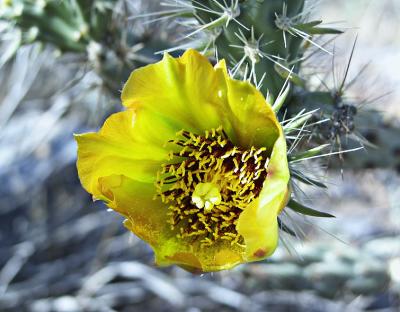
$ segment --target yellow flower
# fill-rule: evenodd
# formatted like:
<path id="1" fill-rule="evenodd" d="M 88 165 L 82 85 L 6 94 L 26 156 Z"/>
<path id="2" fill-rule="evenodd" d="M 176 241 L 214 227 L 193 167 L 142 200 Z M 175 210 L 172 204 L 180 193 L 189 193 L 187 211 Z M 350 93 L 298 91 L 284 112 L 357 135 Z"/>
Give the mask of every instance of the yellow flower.
<path id="1" fill-rule="evenodd" d="M 257 89 L 247 82 L 233 80 L 228 74 L 224 60 L 213 67 L 207 59 L 194 50 L 189 50 L 181 57 L 176 59 L 166 54 L 161 62 L 133 71 L 122 92 L 122 103 L 128 110 L 110 116 L 99 132 L 77 135 L 78 149 L 78 172 L 83 187 L 97 199 L 103 200 L 110 207 L 126 217 L 125 226 L 153 247 L 157 265 L 176 264 L 193 272 L 205 272 L 229 269 L 241 263 L 261 260 L 272 254 L 277 246 L 278 236 L 277 216 L 286 205 L 289 194 L 288 184 L 289 178 L 285 138 L 281 127 L 271 107 Z"/>

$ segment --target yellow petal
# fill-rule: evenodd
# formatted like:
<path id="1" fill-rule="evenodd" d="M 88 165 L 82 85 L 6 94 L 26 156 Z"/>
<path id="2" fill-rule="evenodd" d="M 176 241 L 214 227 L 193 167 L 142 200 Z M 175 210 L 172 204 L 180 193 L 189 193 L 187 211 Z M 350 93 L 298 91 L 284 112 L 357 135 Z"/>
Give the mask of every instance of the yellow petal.
<path id="1" fill-rule="evenodd" d="M 135 120 L 135 115 L 133 111 L 126 111 L 111 115 L 106 121 L 101 130 L 97 133 L 88 133 L 74 136 L 78 144 L 78 158 L 77 163 L 78 173 L 82 184 L 85 189 L 96 197 L 100 194 L 98 187 L 98 179 L 105 176 L 122 174 L 132 179 L 143 182 L 154 183 L 156 177 L 156 173 L 159 169 L 161 163 L 167 159 L 168 152 L 160 144 L 148 144 L 151 139 L 151 132 L 148 131 L 148 127 L 141 122 L 142 118 L 139 116 Z M 156 133 L 152 135 L 156 138 Z"/>
<path id="2" fill-rule="evenodd" d="M 237 227 L 238 233 L 244 237 L 246 248 L 245 255 L 246 261 L 257 261 L 268 257 L 275 251 L 278 241 L 278 229 L 277 216 L 286 204 L 288 193 L 289 172 L 287 158 L 286 141 L 281 127 L 271 107 L 257 89 L 248 83 L 231 79 L 227 72 L 225 62 L 221 61 L 216 67 L 222 71 L 227 87 L 227 100 L 230 110 L 229 119 L 238 145 L 244 147 L 267 147 L 272 153 L 268 167 L 268 175 L 259 197 L 248 206 L 240 215 Z"/>
<path id="3" fill-rule="evenodd" d="M 164 241 L 164 243 L 155 249 L 156 263 L 159 265 L 164 266 L 174 264 L 178 265 L 187 270 L 194 273 L 212 272 L 217 271 L 230 269 L 235 266 L 245 261 L 243 257 L 243 249 L 228 242 L 221 241 L 209 246 L 200 246 L 200 243 L 194 240 L 186 239 L 176 239 L 172 237 L 168 241 Z"/>
<path id="4" fill-rule="evenodd" d="M 149 65 L 134 71 L 129 78 L 123 89 L 121 98 L 123 105 L 129 108 L 134 108 L 140 115 L 143 110 L 148 110 L 154 113 L 161 115 L 179 128 L 189 131 L 201 132 L 208 129 L 220 126 L 220 100 L 218 96 L 219 83 L 214 69 L 206 58 L 194 50 L 189 50 L 180 58 L 176 59 L 165 53 L 163 60 L 155 64 Z"/>
<path id="5" fill-rule="evenodd" d="M 216 68 L 222 75 L 226 85 L 226 94 L 223 96 L 226 97 L 226 106 L 224 110 L 230 126 L 232 127 L 232 138 L 237 145 L 242 147 L 249 148 L 252 146 L 259 147 L 264 147 L 271 149 L 276 140 L 279 135 L 279 123 L 270 105 L 261 93 L 252 85 L 248 82 L 241 81 L 232 79 L 227 72 L 225 61 L 223 60 L 217 64 Z"/>
<path id="6" fill-rule="evenodd" d="M 194 50 L 189 50 L 181 58 L 175 59 L 166 54 L 161 62 L 137 70 L 132 73 L 122 92 L 122 102 L 129 110 L 111 116 L 99 132 L 75 136 L 78 143 L 78 172 L 84 187 L 96 197 L 105 200 L 108 205 L 126 217 L 125 226 L 153 247 L 158 265 L 177 264 L 193 272 L 206 272 L 227 269 L 244 262 L 263 259 L 272 253 L 277 245 L 278 235 L 277 215 L 284 206 L 288 192 L 289 174 L 286 155 L 286 144 L 283 132 L 270 106 L 259 91 L 249 83 L 230 79 L 223 61 L 214 69 L 207 59 Z M 185 130 L 197 134 L 220 126 L 221 125 L 232 142 L 241 149 L 267 147 L 271 154 L 267 177 L 259 197 L 242 212 L 238 221 L 237 230 L 243 237 L 246 245 L 245 249 L 230 242 L 220 240 L 208 247 L 193 239 L 177 237 L 177 229 L 173 232 L 168 222 L 168 208 L 158 200 L 154 200 L 156 175 L 163 163 L 168 163 L 168 153 L 171 146 L 165 146 L 168 141 L 175 138 L 176 131 Z M 218 203 L 218 194 L 205 192 L 200 199 L 211 205 Z"/>
<path id="7" fill-rule="evenodd" d="M 188 50 L 182 57 L 175 59 L 166 53 L 162 61 L 141 68 L 133 72 L 123 89 L 121 98 L 124 106 L 135 109 L 140 115 L 144 110 L 161 115 L 179 130 L 183 129 L 196 133 L 222 126 L 232 141 L 237 145 L 243 147 L 252 147 L 250 146 L 272 148 L 274 142 L 278 136 L 278 122 L 270 106 L 260 92 L 249 83 L 232 79 L 228 74 L 223 60 L 214 69 L 207 59 L 195 50 Z"/>
<path id="8" fill-rule="evenodd" d="M 154 247 L 158 246 L 169 232 L 168 226 L 165 221 L 166 219 L 167 208 L 161 203 L 160 199 L 154 199 L 155 187 L 151 184 L 139 182 L 122 175 L 113 175 L 99 178 L 99 184 L 103 197 L 107 201 L 107 205 L 111 208 L 125 216 L 127 219 L 124 223 L 126 227 L 139 237 L 147 242 Z"/>
<path id="9" fill-rule="evenodd" d="M 257 261 L 265 258 L 272 254 L 276 248 L 278 241 L 278 230 L 277 217 L 281 210 L 286 206 L 289 193 L 288 183 L 290 178 L 286 153 L 286 142 L 281 129 L 281 135 L 275 143 L 268 167 L 268 175 L 258 198 L 242 212 L 239 218 L 237 227 L 238 233 L 242 235 L 245 241 L 246 247 L 246 257 L 248 261 Z"/>
<path id="10" fill-rule="evenodd" d="M 136 235 L 151 245 L 155 253 L 156 263 L 161 266 L 176 264 L 191 272 L 196 273 L 217 271 L 231 268 L 244 261 L 242 255 L 242 249 L 225 242 L 221 242 L 212 246 L 207 247 L 201 246 L 198 241 L 192 241 L 186 238 L 182 239 L 177 237 L 175 232 L 171 231 L 169 225 L 166 221 L 168 218 L 167 214 L 168 210 L 166 206 L 161 203 L 160 199 L 153 197 L 155 190 L 153 185 L 146 183 L 137 182 L 122 175 L 112 175 L 99 179 L 99 187 L 101 191 L 103 200 L 106 200 L 108 206 L 126 217 L 125 226 Z"/>

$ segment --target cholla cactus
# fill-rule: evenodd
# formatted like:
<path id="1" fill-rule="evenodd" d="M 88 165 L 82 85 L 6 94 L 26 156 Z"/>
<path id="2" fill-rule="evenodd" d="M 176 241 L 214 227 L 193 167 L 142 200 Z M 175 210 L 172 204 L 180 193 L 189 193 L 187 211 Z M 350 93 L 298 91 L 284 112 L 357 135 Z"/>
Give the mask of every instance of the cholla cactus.
<path id="1" fill-rule="evenodd" d="M 100 19 L 106 22 L 112 12 L 110 5 L 112 1 L 100 1 L 89 3 L 90 11 L 84 10 L 82 6 L 83 1 L 62 1 L 42 0 L 38 1 L 6 0 L 2 4 L 2 18 L 13 22 L 17 24 L 23 32 L 30 34 L 27 40 L 21 41 L 24 43 L 39 41 L 55 44 L 61 51 L 81 52 L 85 51 L 88 43 L 92 40 L 100 40 L 102 35 L 107 27 L 106 23 L 99 23 Z"/>
<path id="2" fill-rule="evenodd" d="M 313 129 L 313 141 L 318 144 L 332 143 L 332 152 L 339 152 L 359 146 L 368 147 L 368 154 L 362 151 L 348 154 L 349 164 L 343 163 L 343 156 L 338 166 L 354 168 L 389 167 L 398 169 L 400 165 L 399 152 L 400 148 L 392 138 L 399 136 L 400 130 L 396 126 L 384 121 L 378 111 L 365 109 L 359 111 L 357 104 L 347 99 L 347 84 L 351 85 L 355 82 L 347 77 L 348 67 L 342 81 L 328 90 L 314 90 L 308 81 L 301 76 L 308 64 L 313 64 L 313 56 L 319 52 L 326 58 L 331 58 L 333 53 L 330 49 L 329 43 L 335 38 L 331 35 L 340 35 L 341 30 L 323 26 L 322 21 L 310 19 L 313 10 L 317 4 L 301 0 L 275 0 L 271 1 L 249 0 L 210 0 L 206 1 L 168 0 L 164 2 L 166 9 L 158 13 L 164 18 L 178 19 L 180 24 L 187 25 L 188 29 L 186 35 L 182 36 L 186 43 L 168 50 L 180 49 L 184 47 L 194 47 L 216 57 L 228 60 L 232 75 L 240 79 L 249 80 L 261 90 L 272 102 L 279 94 L 286 78 L 290 80 L 292 87 L 284 104 L 286 117 L 290 118 L 303 111 L 315 111 L 314 122 L 319 125 Z M 381 150 L 385 150 L 385 158 L 378 157 Z M 352 159 L 362 159 L 362 161 L 352 161 Z"/>
<path id="3" fill-rule="evenodd" d="M 335 29 L 320 27 L 321 21 L 308 21 L 309 9 L 304 8 L 304 0 L 276 1 L 260 1 L 256 0 L 238 1 L 219 1 L 215 0 L 197 1 L 166 1 L 166 6 L 177 9 L 192 11 L 192 16 L 198 23 L 193 30 L 188 32 L 187 37 L 191 38 L 201 31 L 213 32 L 214 36 L 208 36 L 201 40 L 212 41 L 212 44 L 203 44 L 209 49 L 213 49 L 218 52 L 218 56 L 229 60 L 232 67 L 232 71 L 242 77 L 250 78 L 254 84 L 259 85 L 262 91 L 276 97 L 281 89 L 284 81 L 288 77 L 297 82 L 301 82 L 294 73 L 298 72 L 301 64 L 302 57 L 310 45 L 329 53 L 326 49 L 313 40 L 313 36 L 319 34 L 338 34 L 342 32 Z M 262 85 L 263 76 L 268 80 L 268 87 Z M 292 71 L 292 75 L 288 74 Z"/>
<path id="4" fill-rule="evenodd" d="M 279 213 L 284 206 L 301 214 L 319 217 L 333 217 L 327 213 L 314 210 L 299 203 L 293 192 L 299 183 L 326 188 L 323 182 L 314 177 L 306 175 L 299 165 L 303 161 L 345 152 L 341 142 L 342 137 L 352 136 L 357 144 L 365 144 L 359 130 L 369 119 L 361 117 L 354 105 L 345 102 L 345 78 L 337 89 L 327 92 L 312 91 L 308 81 L 302 77 L 304 62 L 311 59 L 317 51 L 331 58 L 328 36 L 339 35 L 341 30 L 322 26 L 322 21 L 310 19 L 312 8 L 303 0 L 166 0 L 160 4 L 162 10 L 145 14 L 135 14 L 136 5 L 149 2 L 139 1 L 95 0 L 90 1 L 70 0 L 66 1 L 50 0 L 33 1 L 27 0 L 3 0 L 1 19 L 8 22 L 9 28 L 19 34 L 15 47 L 34 42 L 51 44 L 62 52 L 79 54 L 98 75 L 111 94 L 117 98 L 122 83 L 132 68 L 154 62 L 153 52 L 157 50 L 173 52 L 193 47 L 211 58 L 224 59 L 227 66 L 217 66 L 213 86 L 217 86 L 210 110 L 204 112 L 205 121 L 194 123 L 194 114 L 181 118 L 178 111 L 168 111 L 151 97 L 157 96 L 165 100 L 165 93 L 149 95 L 146 90 L 156 90 L 143 79 L 129 80 L 123 92 L 124 106 L 138 111 L 137 118 L 150 113 L 162 130 L 179 130 L 177 126 L 183 119 L 188 129 L 183 129 L 180 139 L 167 136 L 169 140 L 184 149 L 172 152 L 185 154 L 189 148 L 200 153 L 205 144 L 237 143 L 238 148 L 250 148 L 239 152 L 245 159 L 249 155 L 258 159 L 259 151 L 268 159 L 274 154 L 273 146 L 247 146 L 245 134 L 250 141 L 266 130 L 246 116 L 248 125 L 241 123 L 242 129 L 235 132 L 230 127 L 234 122 L 222 125 L 217 122 L 236 114 L 214 110 L 217 102 L 223 107 L 239 98 L 245 113 L 253 112 L 247 98 L 255 97 L 265 105 L 280 139 L 285 138 L 289 148 L 280 148 L 280 169 L 286 173 L 279 180 L 279 201 L 274 205 L 273 214 L 256 226 L 256 232 L 264 226 L 278 227 L 291 235 L 296 235 Z M 134 210 L 133 206 L 138 204 L 123 192 L 121 203 L 112 191 L 126 183 L 138 192 L 125 177 L 123 163 L 114 164 L 117 168 L 115 173 L 107 162 L 101 170 L 90 161 L 93 151 L 103 151 L 116 136 L 122 136 L 127 128 L 132 127 L 133 110 L 111 118 L 98 134 L 90 134 L 79 137 L 80 151 L 79 171 L 84 187 L 97 198 L 105 201 L 113 208 L 127 217 L 127 227 L 161 250 L 158 255 L 159 263 L 176 263 L 192 270 L 209 271 L 229 268 L 239 263 L 264 258 L 274 251 L 276 236 L 267 238 L 262 242 L 269 250 L 259 247 L 250 226 L 241 227 L 239 215 L 232 234 L 240 236 L 235 243 L 246 251 L 233 252 L 231 262 L 212 263 L 198 246 L 189 252 L 176 242 L 169 230 L 166 235 L 173 246 L 166 245 L 159 248 L 160 240 L 154 241 L 154 229 L 146 219 L 146 212 Z M 221 185 L 208 181 L 189 181 L 183 186 L 176 180 L 174 163 L 166 163 L 163 157 L 163 168 L 157 178 L 153 169 L 151 177 L 136 175 L 147 183 L 156 182 L 164 205 L 177 200 L 168 195 L 174 194 L 182 200 L 191 201 L 192 206 L 211 214 L 213 207 L 233 192 L 230 186 L 223 190 Z M 193 65 L 200 72 L 204 71 L 212 72 L 210 65 L 191 49 L 186 56 L 174 61 L 168 56 L 158 65 L 151 65 L 142 70 L 159 78 L 164 83 L 176 79 L 186 80 L 186 73 L 197 79 Z M 149 38 L 144 30 L 140 35 L 126 26 L 133 21 L 139 25 L 144 18 L 149 23 L 163 21 L 177 21 L 177 35 L 182 34 L 183 43 L 176 45 Z M 203 82 L 188 80 L 186 84 L 175 89 L 173 95 L 189 96 L 190 90 L 197 90 L 193 96 L 201 96 L 198 85 Z M 171 213 L 174 223 L 178 217 L 190 224 L 194 221 L 173 205 Z M 200 229 L 218 237 L 219 223 L 213 219 L 215 229 Z M 223 169 L 236 178 L 235 182 L 243 180 L 235 176 L 240 167 Z M 155 105 L 143 112 L 140 105 L 148 101 Z M 125 96 L 133 82 L 139 92 Z M 247 92 L 238 92 L 229 84 L 233 81 Z M 141 124 L 145 139 L 151 132 L 146 124 Z M 173 182 L 180 184 L 171 190 L 164 190 L 164 186 Z M 180 235 L 187 234 L 185 226 L 176 226 Z M 262 193 L 249 193 L 258 200 L 263 201 Z M 262 105 L 254 111 L 254 118 L 263 110 Z M 148 163 L 133 168 L 140 171 L 143 166 L 148 170 Z M 213 255 L 228 252 L 225 246 Z M 395 155 L 400 147 L 390 146 Z M 179 101 L 170 101 L 172 110 Z M 215 131 L 210 140 L 206 131 Z M 207 170 L 203 162 L 197 169 Z M 100 139 L 105 141 L 102 147 L 97 145 Z M 196 117 L 204 113 L 198 108 Z M 186 168 L 179 167 L 185 177 Z M 210 239 L 202 234 L 202 242 Z M 391 164 L 399 165 L 395 157 Z M 271 175 L 280 171 L 271 169 Z M 118 173 L 118 179 L 109 178 Z M 351 147 L 345 151 L 361 149 Z M 117 156 L 126 152 L 118 150 Z M 117 145 L 125 145 L 122 139 Z M 270 173 L 265 172 L 265 181 Z M 209 157 L 214 156 L 212 148 Z M 206 88 L 202 92 L 212 92 Z M 256 223 L 258 218 L 250 219 Z M 148 68 L 159 68 L 153 71 Z"/>
<path id="5" fill-rule="evenodd" d="M 0 5 L 0 21 L 3 21 L 5 26 L 2 32 L 12 38 L 10 45 L 3 62 L 12 57 L 19 47 L 27 44 L 38 43 L 51 45 L 62 54 L 66 53 L 79 55 L 83 66 L 95 72 L 100 78 L 105 89 L 108 93 L 117 97 L 121 85 L 127 78 L 131 69 L 151 62 L 156 59 L 153 55 L 154 51 L 163 47 L 160 38 L 148 33 L 141 27 L 137 27 L 126 19 L 136 11 L 137 7 L 125 5 L 125 1 L 111 0 L 92 0 L 88 1 L 76 0 L 42 0 L 38 1 L 28 0 L 3 0 Z M 148 45 L 145 49 L 144 40 Z M 150 48 L 153 44 L 157 48 Z"/>
<path id="6" fill-rule="evenodd" d="M 175 59 L 166 54 L 161 62 L 147 66 L 132 73 L 122 92 L 122 101 L 127 111 L 111 116 L 98 133 L 90 133 L 77 136 L 78 146 L 78 170 L 83 186 L 97 199 L 103 200 L 110 207 L 126 217 L 126 227 L 149 243 L 155 251 L 157 264 L 177 264 L 191 271 L 204 272 L 228 269 L 240 263 L 261 260 L 273 254 L 278 240 L 278 227 L 290 234 L 297 235 L 281 220 L 280 213 L 286 206 L 299 213 L 319 217 L 333 217 L 327 213 L 317 211 L 300 204 L 291 195 L 295 179 L 311 184 L 313 180 L 295 168 L 295 163 L 319 156 L 327 145 L 317 146 L 300 153 L 295 150 L 308 120 L 312 117 L 312 113 L 302 111 L 282 121 L 281 126 L 276 116 L 284 104 L 290 90 L 291 71 L 268 54 L 261 51 L 261 35 L 257 39 L 253 26 L 249 40 L 240 28 L 247 28 L 240 19 L 240 7 L 237 1 L 228 5 L 215 2 L 216 8 L 204 9 L 206 5 L 194 6 L 193 16 L 203 9 L 220 16 L 190 33 L 190 37 L 203 30 L 223 27 L 227 29 L 235 22 L 238 26 L 235 36 L 244 46 L 229 44 L 226 49 L 240 50 L 245 55 L 233 71 L 240 71 L 243 62 L 251 62 L 250 81 L 234 80 L 223 59 L 213 68 L 203 56 L 193 50 L 188 50 L 181 58 Z M 273 75 L 282 79 L 273 66 L 278 65 L 289 72 L 279 92 L 271 85 L 269 100 L 274 99 L 272 104 L 265 100 L 266 96 L 249 83 L 253 82 L 258 87 L 256 67 L 262 58 L 272 63 Z M 284 49 L 290 47 L 285 36 Z M 188 7 L 182 5 L 180 15 Z M 218 49 L 218 37 L 213 48 Z M 287 139 L 291 149 L 286 150 Z M 294 172 L 290 181 L 290 169 Z M 242 80 L 248 76 L 241 73 Z M 284 15 L 288 11 L 284 5 Z"/>

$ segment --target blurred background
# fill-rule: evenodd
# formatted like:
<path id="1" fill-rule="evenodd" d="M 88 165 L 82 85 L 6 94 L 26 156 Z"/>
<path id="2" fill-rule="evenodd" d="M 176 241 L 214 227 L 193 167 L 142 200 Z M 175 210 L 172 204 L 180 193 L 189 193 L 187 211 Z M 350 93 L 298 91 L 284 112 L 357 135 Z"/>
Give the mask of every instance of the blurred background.
<path id="1" fill-rule="evenodd" d="M 50 17 L 42 28 L 49 27 L 48 34 L 33 26 L 21 31 L 4 16 L 0 18 L 0 311 L 191 311 L 400 311 L 400 169 L 384 169 L 344 170 L 344 175 L 334 169 L 323 172 L 329 182 L 328 190 L 305 190 L 315 206 L 335 215 L 337 219 L 319 220 L 310 218 L 302 220 L 305 236 L 303 240 L 285 238 L 272 258 L 264 262 L 242 265 L 230 271 L 195 276 L 175 267 L 155 268 L 151 249 L 122 227 L 122 219 L 99 202 L 93 203 L 89 195 L 80 186 L 75 167 L 76 147 L 72 134 L 97 129 L 108 114 L 121 109 L 117 95 L 131 69 L 156 61 L 159 57 L 155 52 L 169 47 L 179 30 L 179 25 L 169 27 L 161 20 L 147 25 L 144 20 L 130 17 L 157 10 L 158 1 L 98 1 L 96 21 L 99 25 L 112 14 L 112 22 L 104 33 L 90 34 L 94 38 L 101 36 L 100 45 L 86 42 L 85 29 L 79 29 L 81 37 L 72 44 L 67 40 L 78 34 L 62 30 Z M 400 123 L 400 2 L 396 0 L 374 0 L 332 1 L 324 0 L 317 5 L 314 15 L 328 22 L 338 23 L 348 30 L 335 41 L 335 59 L 322 70 L 329 74 L 334 70 L 339 80 L 345 68 L 354 40 L 358 37 L 349 75 L 354 78 L 362 71 L 351 90 L 351 96 L 361 103 L 373 105 L 383 113 L 384 118 L 395 124 Z M 54 44 L 41 45 L 35 42 L 41 35 Z M 62 43 L 53 40 L 61 36 Z M 400 136 L 392 139 L 400 143 Z M 400 160 L 400 149 L 395 154 Z M 23 6 L 25 1 L 15 1 Z M 113 77 L 122 77 L 120 82 Z"/>

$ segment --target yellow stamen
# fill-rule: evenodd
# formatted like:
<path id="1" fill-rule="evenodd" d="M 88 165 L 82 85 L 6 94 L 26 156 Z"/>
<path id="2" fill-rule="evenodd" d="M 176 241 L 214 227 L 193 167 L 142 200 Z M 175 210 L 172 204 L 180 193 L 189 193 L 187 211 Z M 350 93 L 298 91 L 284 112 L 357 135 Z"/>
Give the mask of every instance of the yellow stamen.
<path id="1" fill-rule="evenodd" d="M 268 163 L 268 155 L 266 149 L 252 147 L 248 150 L 241 150 L 230 141 L 222 128 L 206 130 L 203 136 L 184 131 L 177 134 L 178 138 L 169 142 L 181 147 L 180 152 L 173 154 L 178 158 L 171 158 L 174 163 L 163 165 L 156 184 L 161 201 L 168 205 L 171 229 L 177 231 L 177 237 L 199 240 L 202 246 L 209 246 L 220 240 L 226 240 L 241 247 L 243 246 L 243 239 L 236 230 L 236 225 L 240 214 L 258 195 L 261 189 L 267 173 L 265 164 Z"/>

